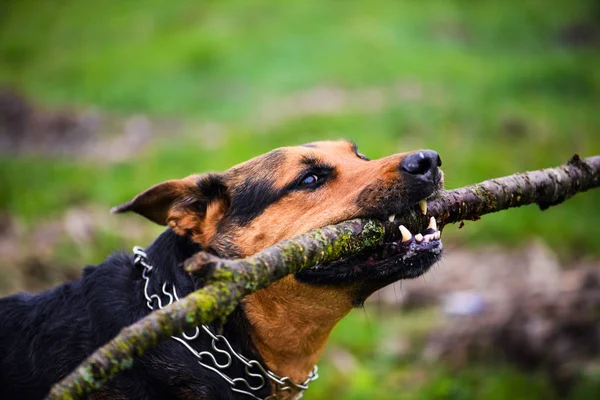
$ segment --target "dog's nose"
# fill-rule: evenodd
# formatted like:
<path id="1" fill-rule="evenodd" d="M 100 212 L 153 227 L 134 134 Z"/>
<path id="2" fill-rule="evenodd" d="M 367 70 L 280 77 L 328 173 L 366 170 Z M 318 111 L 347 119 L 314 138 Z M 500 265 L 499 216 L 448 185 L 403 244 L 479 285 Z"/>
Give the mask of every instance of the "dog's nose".
<path id="1" fill-rule="evenodd" d="M 401 169 L 411 175 L 416 175 L 425 176 L 435 171 L 442 163 L 438 153 L 432 150 L 421 150 L 407 155 L 402 161 L 400 165 Z"/>

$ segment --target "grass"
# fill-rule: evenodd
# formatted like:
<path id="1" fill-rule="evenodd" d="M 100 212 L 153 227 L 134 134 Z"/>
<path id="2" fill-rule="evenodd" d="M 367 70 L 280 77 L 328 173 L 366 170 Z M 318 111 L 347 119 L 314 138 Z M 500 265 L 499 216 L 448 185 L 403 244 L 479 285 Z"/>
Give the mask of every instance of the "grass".
<path id="1" fill-rule="evenodd" d="M 462 1 L 398 2 L 387 0 L 368 2 L 329 2 L 293 1 L 280 4 L 267 1 L 204 2 L 202 6 L 191 0 L 179 1 L 176 6 L 155 0 L 143 3 L 109 0 L 94 8 L 91 22 L 89 4 L 77 0 L 63 1 L 60 6 L 39 4 L 33 0 L 8 1 L 0 34 L 1 80 L 15 84 L 46 101 L 68 104 L 94 104 L 121 112 L 146 111 L 153 114 L 215 116 L 250 115 L 259 100 L 324 83 L 349 87 L 388 84 L 402 77 L 442 86 L 451 91 L 452 100 L 481 109 L 487 104 L 520 103 L 523 95 L 535 100 L 541 97 L 560 101 L 567 96 L 581 103 L 598 97 L 598 71 L 592 66 L 596 56 L 592 50 L 572 50 L 559 43 L 560 28 L 588 17 L 592 2 L 556 3 L 555 8 L 537 1 L 468 4 Z"/>
<path id="2" fill-rule="evenodd" d="M 26 225 L 61 214 L 71 207 L 93 203 L 108 210 L 158 181 L 208 170 L 221 170 L 278 146 L 332 138 L 349 138 L 358 143 L 362 152 L 373 158 L 418 148 L 434 148 L 441 153 L 449 188 L 521 171 L 559 165 L 576 152 L 584 156 L 600 154 L 600 55 L 593 44 L 572 45 L 565 41 L 565 31 L 578 26 L 596 26 L 600 9 L 595 1 L 555 1 L 373 0 L 368 2 L 232 0 L 212 1 L 107 0 L 100 3 L 66 0 L 59 4 L 29 0 L 5 0 L 0 7 L 0 85 L 14 86 L 47 107 L 96 107 L 106 114 L 120 117 L 135 113 L 186 121 L 191 128 L 173 140 L 163 131 L 146 150 L 120 163 L 99 163 L 84 159 L 13 155 L 0 155 L 0 209 Z M 404 322 L 373 319 L 369 325 L 356 311 L 335 330 L 330 348 L 351 349 L 359 364 L 352 376 L 344 376 L 325 360 L 323 378 L 312 387 L 307 398 L 489 399 L 553 399 L 544 380 L 501 366 L 478 366 L 459 372 L 419 364 L 415 354 L 400 359 L 376 353 L 377 344 L 390 334 L 386 329 L 408 329 L 415 341 L 423 331 L 410 329 L 431 323 L 431 314 L 408 316 Z M 448 228 L 445 239 L 471 246 L 494 243 L 518 247 L 530 237 L 541 237 L 564 258 L 600 255 L 596 238 L 600 236 L 600 190 L 581 195 L 543 213 L 532 207 L 492 215 L 461 230 Z M 281 109 L 280 105 L 300 93 L 317 88 L 338 88 L 350 101 L 328 113 Z M 56 256 L 64 264 L 94 263 L 124 240 L 115 232 L 101 232 L 93 249 L 78 250 L 71 242 L 62 242 Z M 201 128 L 206 121 L 223 125 L 222 146 L 206 148 L 200 144 Z M 592 380 L 576 390 L 582 400 L 599 388 Z"/>

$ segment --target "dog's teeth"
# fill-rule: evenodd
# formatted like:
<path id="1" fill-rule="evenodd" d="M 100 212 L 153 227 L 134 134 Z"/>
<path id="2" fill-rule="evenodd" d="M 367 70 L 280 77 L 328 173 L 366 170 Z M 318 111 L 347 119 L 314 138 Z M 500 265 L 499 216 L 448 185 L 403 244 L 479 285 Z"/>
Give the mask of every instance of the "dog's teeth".
<path id="1" fill-rule="evenodd" d="M 434 217 L 431 217 L 430 220 L 429 224 L 428 229 L 431 229 L 435 231 L 437 230 L 437 225 L 436 221 Z"/>
<path id="2" fill-rule="evenodd" d="M 394 222 L 396 215 L 394 214 L 389 216 L 388 217 L 389 222 Z"/>
<path id="3" fill-rule="evenodd" d="M 424 235 L 423 237 L 424 241 L 428 242 L 435 239 L 434 234 L 427 234 L 429 235 Z"/>
<path id="4" fill-rule="evenodd" d="M 402 242 L 406 242 L 410 240 L 412 238 L 412 234 L 411 233 L 405 226 L 401 225 L 400 224 L 399 229 L 402 235 Z"/>
<path id="5" fill-rule="evenodd" d="M 416 234 L 415 236 L 415 240 L 418 242 L 422 242 L 423 240 L 423 235 L 419 233 L 420 234 Z"/>
<path id="6" fill-rule="evenodd" d="M 423 215 L 426 215 L 427 213 L 427 201 L 425 200 L 423 200 L 419 202 L 419 206 Z"/>
<path id="7" fill-rule="evenodd" d="M 440 231 L 437 231 L 433 234 L 435 239 L 438 240 L 441 238 L 441 234 Z"/>

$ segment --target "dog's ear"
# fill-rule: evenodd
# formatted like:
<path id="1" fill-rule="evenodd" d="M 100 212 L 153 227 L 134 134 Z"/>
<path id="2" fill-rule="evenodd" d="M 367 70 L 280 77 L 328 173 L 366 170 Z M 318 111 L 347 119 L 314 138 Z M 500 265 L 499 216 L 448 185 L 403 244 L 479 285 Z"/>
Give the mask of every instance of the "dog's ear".
<path id="1" fill-rule="evenodd" d="M 222 175 L 211 173 L 199 175 L 192 175 L 183 179 L 166 181 L 158 184 L 139 194 L 129 201 L 111 209 L 111 213 L 135 212 L 160 225 L 168 225 L 177 233 L 183 235 L 190 234 L 204 236 L 209 230 L 207 223 L 216 224 L 226 211 L 229 205 L 229 201 L 227 193 L 227 188 Z"/>

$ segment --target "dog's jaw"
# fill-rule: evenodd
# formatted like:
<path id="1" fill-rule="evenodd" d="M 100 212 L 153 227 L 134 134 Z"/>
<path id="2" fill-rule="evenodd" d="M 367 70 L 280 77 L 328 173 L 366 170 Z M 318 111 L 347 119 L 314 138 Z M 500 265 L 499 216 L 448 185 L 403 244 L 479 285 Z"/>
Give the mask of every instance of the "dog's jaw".
<path id="1" fill-rule="evenodd" d="M 422 275 L 441 258 L 443 250 L 441 238 L 441 232 L 437 230 L 436 221 L 432 216 L 429 226 L 420 233 L 412 235 L 409 230 L 397 221 L 384 222 L 386 233 L 383 245 L 372 249 L 368 249 L 359 254 L 299 272 L 295 276 L 299 281 L 314 285 L 327 285 L 347 287 L 353 294 L 353 303 L 359 307 L 373 292 L 396 281 L 403 279 L 411 279 Z"/>

